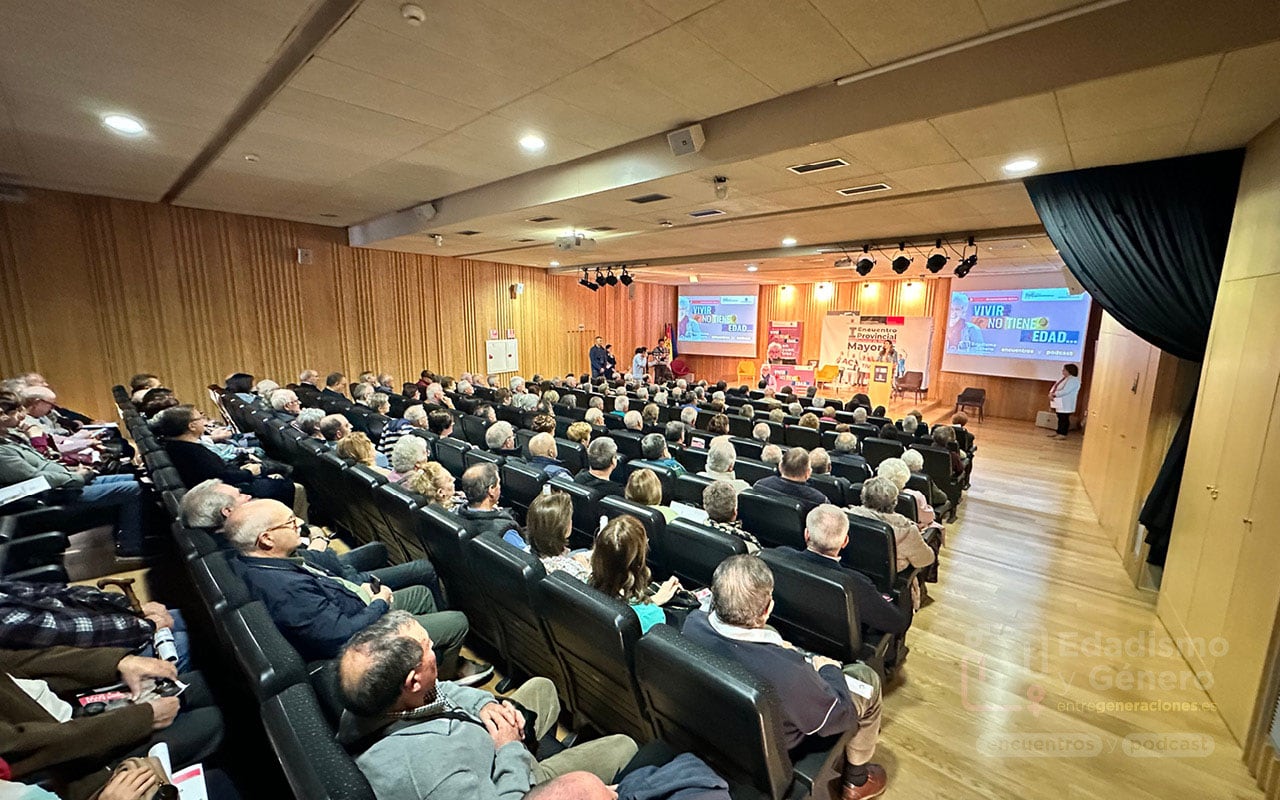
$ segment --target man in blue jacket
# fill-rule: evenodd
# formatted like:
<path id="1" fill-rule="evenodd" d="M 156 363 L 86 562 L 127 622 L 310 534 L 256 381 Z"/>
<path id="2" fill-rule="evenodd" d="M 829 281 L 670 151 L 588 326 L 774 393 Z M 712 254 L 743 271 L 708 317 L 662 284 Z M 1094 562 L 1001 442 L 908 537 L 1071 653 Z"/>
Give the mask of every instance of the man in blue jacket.
<path id="1" fill-rule="evenodd" d="M 773 575 L 765 562 L 752 554 L 726 558 L 713 573 L 712 612 L 697 611 L 688 617 L 683 628 L 683 635 L 722 656 L 738 661 L 760 679 L 772 685 L 783 702 L 783 736 L 788 749 L 794 749 L 810 736 L 836 736 L 856 727 L 856 732 L 846 741 L 841 800 L 866 800 L 883 794 L 887 780 L 884 768 L 871 762 L 881 723 L 881 690 L 878 675 L 868 666 L 857 663 L 842 667 L 836 660 L 799 650 L 765 624 L 773 608 Z"/>
<path id="2" fill-rule="evenodd" d="M 589 357 L 591 372 L 591 376 L 593 379 L 605 373 L 607 369 L 609 355 L 604 346 L 602 337 L 597 336 L 594 340 L 594 343 L 589 352 Z"/>
<path id="3" fill-rule="evenodd" d="M 469 628 L 465 615 L 456 611 L 437 612 L 430 590 L 423 586 L 410 586 L 394 591 L 385 586 L 358 585 L 293 555 L 299 545 L 301 522 L 286 505 L 274 500 L 252 500 L 234 509 L 227 518 L 223 532 L 239 553 L 240 571 L 253 596 L 262 602 L 283 634 L 307 661 L 334 658 L 347 640 L 394 608 L 410 613 L 431 633 L 442 673 L 468 684 L 483 683 L 492 672 L 493 667 L 464 660 L 458 654 Z"/>

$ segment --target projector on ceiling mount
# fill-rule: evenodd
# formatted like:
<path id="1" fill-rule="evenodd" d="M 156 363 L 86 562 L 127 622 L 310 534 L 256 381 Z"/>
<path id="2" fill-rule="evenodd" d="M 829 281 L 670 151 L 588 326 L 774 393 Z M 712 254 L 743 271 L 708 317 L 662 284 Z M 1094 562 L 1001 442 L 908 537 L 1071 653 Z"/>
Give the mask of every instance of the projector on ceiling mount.
<path id="1" fill-rule="evenodd" d="M 559 236 L 555 239 L 555 244 L 556 248 L 563 251 L 579 250 L 588 250 L 593 249 L 596 243 L 594 239 L 579 234 Z"/>

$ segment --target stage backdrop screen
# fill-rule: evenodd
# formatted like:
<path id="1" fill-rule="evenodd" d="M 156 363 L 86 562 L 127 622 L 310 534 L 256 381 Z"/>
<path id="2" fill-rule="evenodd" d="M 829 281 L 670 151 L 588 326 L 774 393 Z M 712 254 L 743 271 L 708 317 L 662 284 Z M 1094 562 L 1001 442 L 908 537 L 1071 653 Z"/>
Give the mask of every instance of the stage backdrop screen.
<path id="1" fill-rule="evenodd" d="M 1059 379 L 1063 363 L 1081 363 L 1090 310 L 1090 297 L 1083 293 L 1072 294 L 1064 285 L 1033 288 L 969 288 L 952 291 L 945 335 L 943 370 L 947 371 L 1048 380 Z"/>
<path id="2" fill-rule="evenodd" d="M 742 358 L 754 358 L 757 353 L 757 326 L 758 286 L 734 285 L 702 288 L 695 286 L 679 287 L 676 340 L 678 354 L 735 356 Z"/>

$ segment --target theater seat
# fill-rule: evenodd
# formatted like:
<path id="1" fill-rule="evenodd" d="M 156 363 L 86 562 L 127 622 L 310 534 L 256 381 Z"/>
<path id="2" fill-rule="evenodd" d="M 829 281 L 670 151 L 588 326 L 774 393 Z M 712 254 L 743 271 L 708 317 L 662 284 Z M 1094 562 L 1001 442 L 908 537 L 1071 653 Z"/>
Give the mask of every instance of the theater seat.
<path id="1" fill-rule="evenodd" d="M 725 660 L 685 638 L 668 625 L 656 625 L 636 645 L 636 673 L 642 696 L 651 716 L 657 737 L 677 752 L 695 752 L 730 783 L 730 795 L 735 798 L 765 798 L 772 800 L 794 797 L 809 797 L 813 786 L 825 787 L 843 758 L 843 739 L 830 741 L 830 746 L 815 748 L 814 755 L 793 766 L 783 738 L 780 701 L 771 687 L 761 683 L 739 663 Z"/>
<path id="2" fill-rule="evenodd" d="M 707 587 L 711 585 L 714 569 L 727 557 L 746 553 L 746 542 L 740 538 L 712 527 L 680 518 L 667 523 L 665 533 L 666 565 L 671 573 L 677 576 L 686 587 Z"/>
<path id="3" fill-rule="evenodd" d="M 704 471 L 706 468 L 707 452 L 705 448 L 700 448 L 687 446 L 677 452 L 673 452 L 673 456 L 688 472 L 693 473 Z"/>
<path id="4" fill-rule="evenodd" d="M 467 443 L 451 437 L 445 437 L 436 439 L 434 451 L 434 458 L 442 464 L 455 478 L 460 477 L 465 470 L 466 466 L 463 455 L 470 447 Z"/>
<path id="5" fill-rule="evenodd" d="M 222 619 L 231 645 L 232 654 L 256 700 L 260 703 L 289 687 L 307 681 L 306 666 L 294 647 L 285 640 L 262 603 L 254 601 L 223 615 Z"/>
<path id="6" fill-rule="evenodd" d="M 557 476 L 549 482 L 553 489 L 568 494 L 573 504 L 573 529 L 571 535 L 571 546 L 575 548 L 589 548 L 593 545 L 595 536 L 599 528 L 600 513 L 598 506 L 601 494 L 575 482 L 566 476 Z"/>
<path id="7" fill-rule="evenodd" d="M 666 541 L 666 520 L 662 513 L 655 508 L 640 505 L 619 497 L 606 496 L 599 499 L 599 514 L 606 516 L 610 519 L 623 515 L 633 516 L 644 526 L 648 539 L 648 556 L 647 561 L 655 579 L 660 580 L 669 576 L 670 572 L 667 562 Z"/>
<path id="8" fill-rule="evenodd" d="M 261 711 L 264 728 L 295 797 L 310 800 L 376 800 L 373 791 L 353 760 L 335 740 L 333 731 L 322 712 L 311 687 L 304 683 L 291 686 L 262 704 Z"/>
<path id="9" fill-rule="evenodd" d="M 471 632 L 502 652 L 500 633 L 485 588 L 478 583 L 467 555 L 466 542 L 474 536 L 456 515 L 431 506 L 415 511 L 419 518 L 418 533 L 430 560 L 436 568 L 450 609 L 465 612 L 470 624 Z"/>
<path id="10" fill-rule="evenodd" d="M 904 451 L 904 446 L 900 443 L 892 440 L 872 437 L 862 441 L 862 455 L 874 471 L 884 459 L 890 458 L 900 458 Z"/>
<path id="11" fill-rule="evenodd" d="M 539 559 L 490 534 L 483 534 L 467 541 L 464 546 L 473 565 L 473 571 L 491 601 L 495 617 L 502 631 L 503 659 L 508 668 L 507 679 L 517 686 L 523 680 L 513 680 L 512 669 L 523 674 L 518 677 L 542 676 L 551 679 L 567 699 L 566 681 L 557 655 L 536 607 L 537 584 L 546 578 L 546 572 Z"/>
<path id="12" fill-rule="evenodd" d="M 712 483 L 713 479 L 689 473 L 685 473 L 676 478 L 674 486 L 674 501 L 702 508 L 704 488 Z"/>
<path id="13" fill-rule="evenodd" d="M 879 520 L 847 512 L 850 524 L 849 543 L 841 553 L 841 562 L 869 577 L 882 594 L 896 594 L 896 540 L 892 527 Z"/>
<path id="14" fill-rule="evenodd" d="M 641 635 L 639 619 L 631 608 L 619 599 L 608 597 L 562 572 L 554 572 L 536 584 L 538 608 L 562 665 L 571 704 L 575 711 L 575 730 L 585 722 L 600 732 L 625 733 L 642 744 L 653 738 L 652 728 L 640 696 L 633 672 L 635 646 Z"/>
<path id="15" fill-rule="evenodd" d="M 737 458 L 734 471 L 737 477 L 751 484 L 765 477 L 777 474 L 776 469 L 759 461 L 743 458 Z"/>
<path id="16" fill-rule="evenodd" d="M 462 432 L 467 442 L 477 447 L 483 447 L 485 444 L 484 436 L 489 424 L 486 419 L 470 414 L 464 414 L 460 421 Z"/>
<path id="17" fill-rule="evenodd" d="M 542 487 L 547 481 L 546 475 L 535 466 L 515 461 L 509 461 L 500 468 L 501 494 L 503 505 L 510 506 L 517 520 L 523 525 L 530 505 L 542 491 Z"/>
<path id="18" fill-rule="evenodd" d="M 392 563 L 402 563 L 427 557 L 417 534 L 418 517 L 416 511 L 420 497 L 398 484 L 387 483 L 376 487 L 373 491 L 374 502 L 382 516 L 383 521 L 381 541 L 387 546 Z"/>
<path id="19" fill-rule="evenodd" d="M 647 460 L 639 459 L 628 462 L 628 478 L 632 472 L 641 469 L 649 469 L 655 473 L 662 485 L 662 504 L 667 505 L 674 499 L 674 488 L 677 474 L 668 466 Z"/>
<path id="20" fill-rule="evenodd" d="M 789 447 L 799 447 L 810 450 L 821 446 L 821 434 L 819 430 L 797 425 L 787 425 L 784 430 L 784 442 Z"/>
<path id="21" fill-rule="evenodd" d="M 804 505 L 799 500 L 774 494 L 747 489 L 738 494 L 739 517 L 745 529 L 751 532 L 766 546 L 786 546 L 805 550 L 806 544 L 804 539 L 805 519 Z"/>
<path id="22" fill-rule="evenodd" d="M 882 634 L 873 642 L 863 642 L 860 616 L 855 599 L 854 578 L 841 568 L 819 569 L 797 552 L 771 548 L 762 551 L 761 556 L 773 573 L 775 610 L 770 614 L 770 621 L 786 639 L 800 647 L 845 663 L 863 661 L 885 677 L 885 659 L 893 640 L 892 634 Z"/>
<path id="23" fill-rule="evenodd" d="M 823 493 L 831 504 L 843 507 L 849 503 L 847 498 L 850 487 L 850 481 L 846 478 L 828 474 L 812 475 L 809 483 Z"/>

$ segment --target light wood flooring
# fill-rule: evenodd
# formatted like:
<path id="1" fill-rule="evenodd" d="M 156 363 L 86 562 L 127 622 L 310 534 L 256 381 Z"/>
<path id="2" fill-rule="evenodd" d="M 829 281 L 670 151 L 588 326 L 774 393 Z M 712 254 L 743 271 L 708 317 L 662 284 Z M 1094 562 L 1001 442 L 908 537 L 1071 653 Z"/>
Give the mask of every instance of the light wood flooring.
<path id="1" fill-rule="evenodd" d="M 979 447 L 970 491 L 940 557 L 940 582 L 928 587 L 933 600 L 919 612 L 908 639 L 911 654 L 901 674 L 888 689 L 878 760 L 890 771 L 888 797 L 1107 799 L 1261 798 L 1241 760 L 1241 752 L 1155 615 L 1155 594 L 1132 587 L 1109 541 L 1103 537 L 1077 474 L 1081 432 L 1062 443 L 1028 422 L 988 419 L 984 424 L 970 423 Z M 949 415 L 950 408 L 933 407 L 925 412 L 930 423 Z M 1179 704 L 1174 708 L 1142 705 L 1163 702 Z"/>

